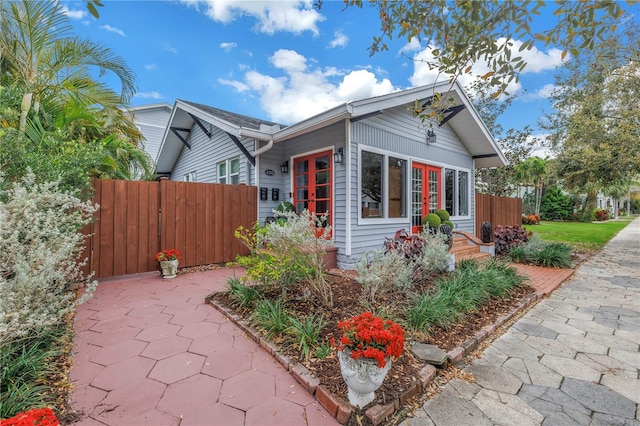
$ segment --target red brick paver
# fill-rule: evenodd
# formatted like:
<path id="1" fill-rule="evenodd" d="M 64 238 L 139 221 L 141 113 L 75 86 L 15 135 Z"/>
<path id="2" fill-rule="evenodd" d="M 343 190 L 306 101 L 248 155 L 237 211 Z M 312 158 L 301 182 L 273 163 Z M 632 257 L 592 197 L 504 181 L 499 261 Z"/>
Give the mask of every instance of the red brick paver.
<path id="1" fill-rule="evenodd" d="M 122 277 L 101 282 L 93 298 L 79 308 L 75 321 L 74 362 L 70 375 L 74 386 L 71 405 L 80 415 L 77 425 L 241 425 L 258 424 L 303 425 L 337 424 L 334 418 L 268 353 L 212 307 L 204 304 L 205 298 L 213 292 L 223 290 L 227 279 L 242 272 L 229 268 L 181 275 L 172 280 L 164 280 L 156 273 Z"/>
<path id="2" fill-rule="evenodd" d="M 575 269 L 569 269 L 551 268 L 513 263 L 512 265 L 522 274 L 527 276 L 529 279 L 526 283 L 545 295 L 548 295 L 556 289 L 567 279 L 574 273 Z"/>

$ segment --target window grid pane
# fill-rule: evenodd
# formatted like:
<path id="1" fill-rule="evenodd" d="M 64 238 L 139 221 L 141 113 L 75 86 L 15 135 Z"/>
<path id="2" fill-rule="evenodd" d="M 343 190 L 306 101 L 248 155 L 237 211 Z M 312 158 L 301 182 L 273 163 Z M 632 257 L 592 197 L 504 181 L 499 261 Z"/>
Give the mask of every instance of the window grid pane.
<path id="1" fill-rule="evenodd" d="M 382 172 L 383 156 L 379 154 L 363 151 L 361 156 L 362 160 L 361 169 L 361 213 L 363 218 L 380 217 L 382 209 L 369 209 L 368 202 L 378 202 L 382 204 Z"/>
<path id="2" fill-rule="evenodd" d="M 459 193 L 458 202 L 458 206 L 459 212 L 457 213 L 461 216 L 465 216 L 469 214 L 469 183 L 468 172 L 459 171 L 458 174 L 459 181 L 458 184 L 458 195 Z"/>
<path id="3" fill-rule="evenodd" d="M 439 185 L 438 178 L 438 172 L 429 170 L 429 212 L 433 213 L 438 210 L 438 189 Z"/>
<path id="4" fill-rule="evenodd" d="M 388 217 L 393 218 L 406 217 L 406 202 L 405 198 L 406 190 L 406 161 L 399 158 L 389 157 L 388 164 L 388 207 Z"/>

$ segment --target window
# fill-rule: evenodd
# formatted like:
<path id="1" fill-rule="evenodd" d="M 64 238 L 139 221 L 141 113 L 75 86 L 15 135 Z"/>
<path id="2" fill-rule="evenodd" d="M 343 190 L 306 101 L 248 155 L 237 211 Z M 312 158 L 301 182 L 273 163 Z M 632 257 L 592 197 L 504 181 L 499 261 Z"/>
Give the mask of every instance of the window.
<path id="1" fill-rule="evenodd" d="M 226 161 L 224 162 L 218 163 L 218 183 L 225 184 L 227 183 L 227 166 Z"/>
<path id="2" fill-rule="evenodd" d="M 406 218 L 406 195 L 407 161 L 402 159 L 368 151 L 361 151 L 360 179 L 361 195 L 361 218 Z"/>
<path id="3" fill-rule="evenodd" d="M 217 164 L 218 183 L 225 184 L 239 184 L 239 168 L 240 162 L 238 158 L 224 161 Z"/>
<path id="4" fill-rule="evenodd" d="M 230 161 L 230 175 L 229 173 L 230 179 L 230 183 L 235 185 L 239 184 L 239 159 L 233 159 L 231 160 Z"/>
<path id="5" fill-rule="evenodd" d="M 451 169 L 445 169 L 445 208 L 451 216 L 467 216 L 470 214 L 469 207 L 469 172 Z"/>
<path id="6" fill-rule="evenodd" d="M 196 182 L 196 172 L 194 171 L 192 172 L 190 172 L 184 175 L 183 180 L 186 182 Z"/>

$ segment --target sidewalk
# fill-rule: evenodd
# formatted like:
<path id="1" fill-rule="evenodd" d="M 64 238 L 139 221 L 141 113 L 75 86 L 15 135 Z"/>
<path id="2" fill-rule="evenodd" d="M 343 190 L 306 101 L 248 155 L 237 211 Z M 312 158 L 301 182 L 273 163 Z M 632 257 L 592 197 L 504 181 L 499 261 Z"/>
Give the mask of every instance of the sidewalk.
<path id="1" fill-rule="evenodd" d="M 640 218 L 636 218 L 598 253 L 579 267 L 570 279 L 532 309 L 486 349 L 481 357 L 465 368 L 476 377 L 476 383 L 453 379 L 445 386 L 441 393 L 427 401 L 411 418 L 404 420 L 403 426 L 428 425 L 640 425 Z"/>

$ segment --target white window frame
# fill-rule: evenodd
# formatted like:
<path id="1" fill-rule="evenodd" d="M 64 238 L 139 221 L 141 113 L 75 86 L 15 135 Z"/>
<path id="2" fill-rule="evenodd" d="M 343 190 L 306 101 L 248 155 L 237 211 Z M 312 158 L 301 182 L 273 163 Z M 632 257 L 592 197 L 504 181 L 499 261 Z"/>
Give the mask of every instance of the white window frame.
<path id="1" fill-rule="evenodd" d="M 409 210 L 409 206 L 410 168 L 411 163 L 410 157 L 394 152 L 364 145 L 365 146 L 358 145 L 358 172 L 357 176 L 358 198 L 358 225 L 405 224 L 410 223 Z M 369 152 L 383 156 L 382 167 L 384 171 L 382 175 L 382 217 L 374 218 L 362 218 L 362 204 L 361 200 L 362 192 L 362 155 L 363 151 Z M 405 217 L 389 218 L 388 215 L 389 204 L 388 199 L 389 195 L 388 178 L 389 157 L 400 159 L 405 161 L 405 174 L 404 205 Z"/>
<path id="2" fill-rule="evenodd" d="M 193 172 L 186 173 L 183 177 L 183 181 L 186 182 L 197 182 L 196 176 L 197 178 L 196 171 L 191 171 Z"/>
<path id="3" fill-rule="evenodd" d="M 216 164 L 216 171 L 217 177 L 216 182 L 222 184 L 233 184 L 232 179 L 237 176 L 239 185 L 240 181 L 240 159 L 237 157 L 221 161 Z M 233 161 L 238 161 L 238 171 L 234 173 L 231 172 L 231 165 Z M 225 173 L 223 177 L 220 173 L 220 166 L 225 165 Z"/>
<path id="4" fill-rule="evenodd" d="M 454 172 L 453 199 L 453 213 L 451 213 L 451 219 L 467 219 L 471 217 L 471 211 L 472 207 L 471 200 L 472 190 L 471 183 L 471 171 L 470 169 L 447 166 L 443 166 L 442 173 L 443 176 L 442 181 L 442 186 L 443 208 L 446 209 L 447 205 L 446 177 L 446 173 L 450 170 Z M 459 215 L 459 193 L 460 195 L 459 186 L 459 173 L 467 173 L 467 209 L 468 211 L 466 215 Z"/>

